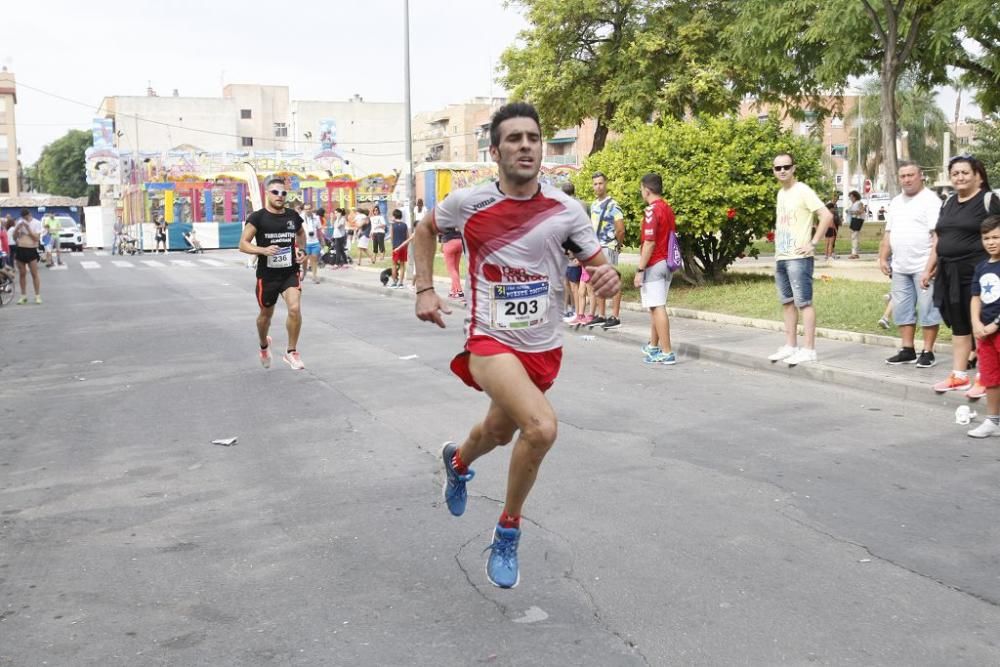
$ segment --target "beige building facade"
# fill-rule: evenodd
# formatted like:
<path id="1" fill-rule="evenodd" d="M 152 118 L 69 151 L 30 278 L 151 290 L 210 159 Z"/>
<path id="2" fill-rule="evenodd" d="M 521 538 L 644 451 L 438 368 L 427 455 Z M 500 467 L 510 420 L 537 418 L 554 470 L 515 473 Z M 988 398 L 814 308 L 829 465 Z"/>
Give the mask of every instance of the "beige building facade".
<path id="1" fill-rule="evenodd" d="M 146 96 L 110 96 L 103 98 L 97 115 L 114 119 L 119 150 L 159 152 L 180 148 L 209 152 L 240 151 L 298 153 L 308 156 L 320 151 L 321 121 L 332 121 L 336 128 L 336 146 L 355 176 L 392 172 L 404 165 L 405 108 L 402 103 L 370 103 L 356 95 L 346 101 L 297 101 L 290 98 L 289 87 L 251 84 L 232 84 L 224 86 L 222 97 L 158 96 L 150 90 Z"/>
<path id="2" fill-rule="evenodd" d="M 18 153 L 16 137 L 15 106 L 17 101 L 15 75 L 4 67 L 0 73 L 0 196 L 11 197 L 20 195 Z"/>

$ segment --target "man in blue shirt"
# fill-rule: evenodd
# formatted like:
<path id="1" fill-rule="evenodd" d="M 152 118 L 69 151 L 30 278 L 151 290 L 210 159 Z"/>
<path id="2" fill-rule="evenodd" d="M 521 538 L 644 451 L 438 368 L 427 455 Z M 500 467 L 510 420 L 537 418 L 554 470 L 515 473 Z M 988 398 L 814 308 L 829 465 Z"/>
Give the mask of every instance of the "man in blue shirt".
<path id="1" fill-rule="evenodd" d="M 392 213 L 391 235 L 392 247 L 392 283 L 391 288 L 398 289 L 404 287 L 404 272 L 408 257 L 408 245 L 410 238 L 409 230 L 403 219 L 402 210 L 394 209 Z"/>

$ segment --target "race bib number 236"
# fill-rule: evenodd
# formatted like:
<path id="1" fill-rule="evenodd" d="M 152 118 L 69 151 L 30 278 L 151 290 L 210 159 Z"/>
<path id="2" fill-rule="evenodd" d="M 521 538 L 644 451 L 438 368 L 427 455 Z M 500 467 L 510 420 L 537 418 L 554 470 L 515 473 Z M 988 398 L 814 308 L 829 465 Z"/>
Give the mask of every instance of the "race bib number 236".
<path id="1" fill-rule="evenodd" d="M 544 281 L 525 283 L 495 283 L 490 286 L 491 304 L 491 329 L 520 329 L 533 327 L 544 324 L 547 320 L 549 301 L 549 281 Z"/>

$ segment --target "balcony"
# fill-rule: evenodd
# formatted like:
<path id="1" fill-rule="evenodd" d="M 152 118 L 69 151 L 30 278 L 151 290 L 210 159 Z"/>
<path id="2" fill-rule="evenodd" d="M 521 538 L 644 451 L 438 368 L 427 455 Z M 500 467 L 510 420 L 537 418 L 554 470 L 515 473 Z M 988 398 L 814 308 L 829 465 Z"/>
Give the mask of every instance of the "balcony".
<path id="1" fill-rule="evenodd" d="M 566 154 L 562 155 L 547 155 L 543 157 L 542 162 L 548 164 L 570 165 L 574 165 L 578 164 L 577 158 L 577 154 Z"/>

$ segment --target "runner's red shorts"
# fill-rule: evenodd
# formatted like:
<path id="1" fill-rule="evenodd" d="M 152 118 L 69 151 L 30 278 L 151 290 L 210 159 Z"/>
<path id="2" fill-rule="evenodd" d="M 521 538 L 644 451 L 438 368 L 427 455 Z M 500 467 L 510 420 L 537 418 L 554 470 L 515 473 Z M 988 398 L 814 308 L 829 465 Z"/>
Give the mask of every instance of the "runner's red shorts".
<path id="1" fill-rule="evenodd" d="M 540 390 L 544 392 L 551 388 L 558 374 L 561 364 L 562 348 L 536 353 L 531 353 L 518 351 L 488 336 L 474 335 L 467 340 L 465 350 L 452 359 L 450 369 L 467 385 L 481 391 L 483 390 L 475 381 L 469 368 L 469 358 L 471 353 L 480 356 L 491 356 L 501 354 L 512 354 L 518 358 L 533 383 Z"/>
<path id="2" fill-rule="evenodd" d="M 1000 386 L 1000 334 L 995 333 L 976 342 L 980 379 L 981 384 L 987 388 Z"/>
<path id="3" fill-rule="evenodd" d="M 408 260 L 408 245 L 398 249 L 393 249 L 392 254 L 392 261 L 395 263 L 406 263 Z"/>

